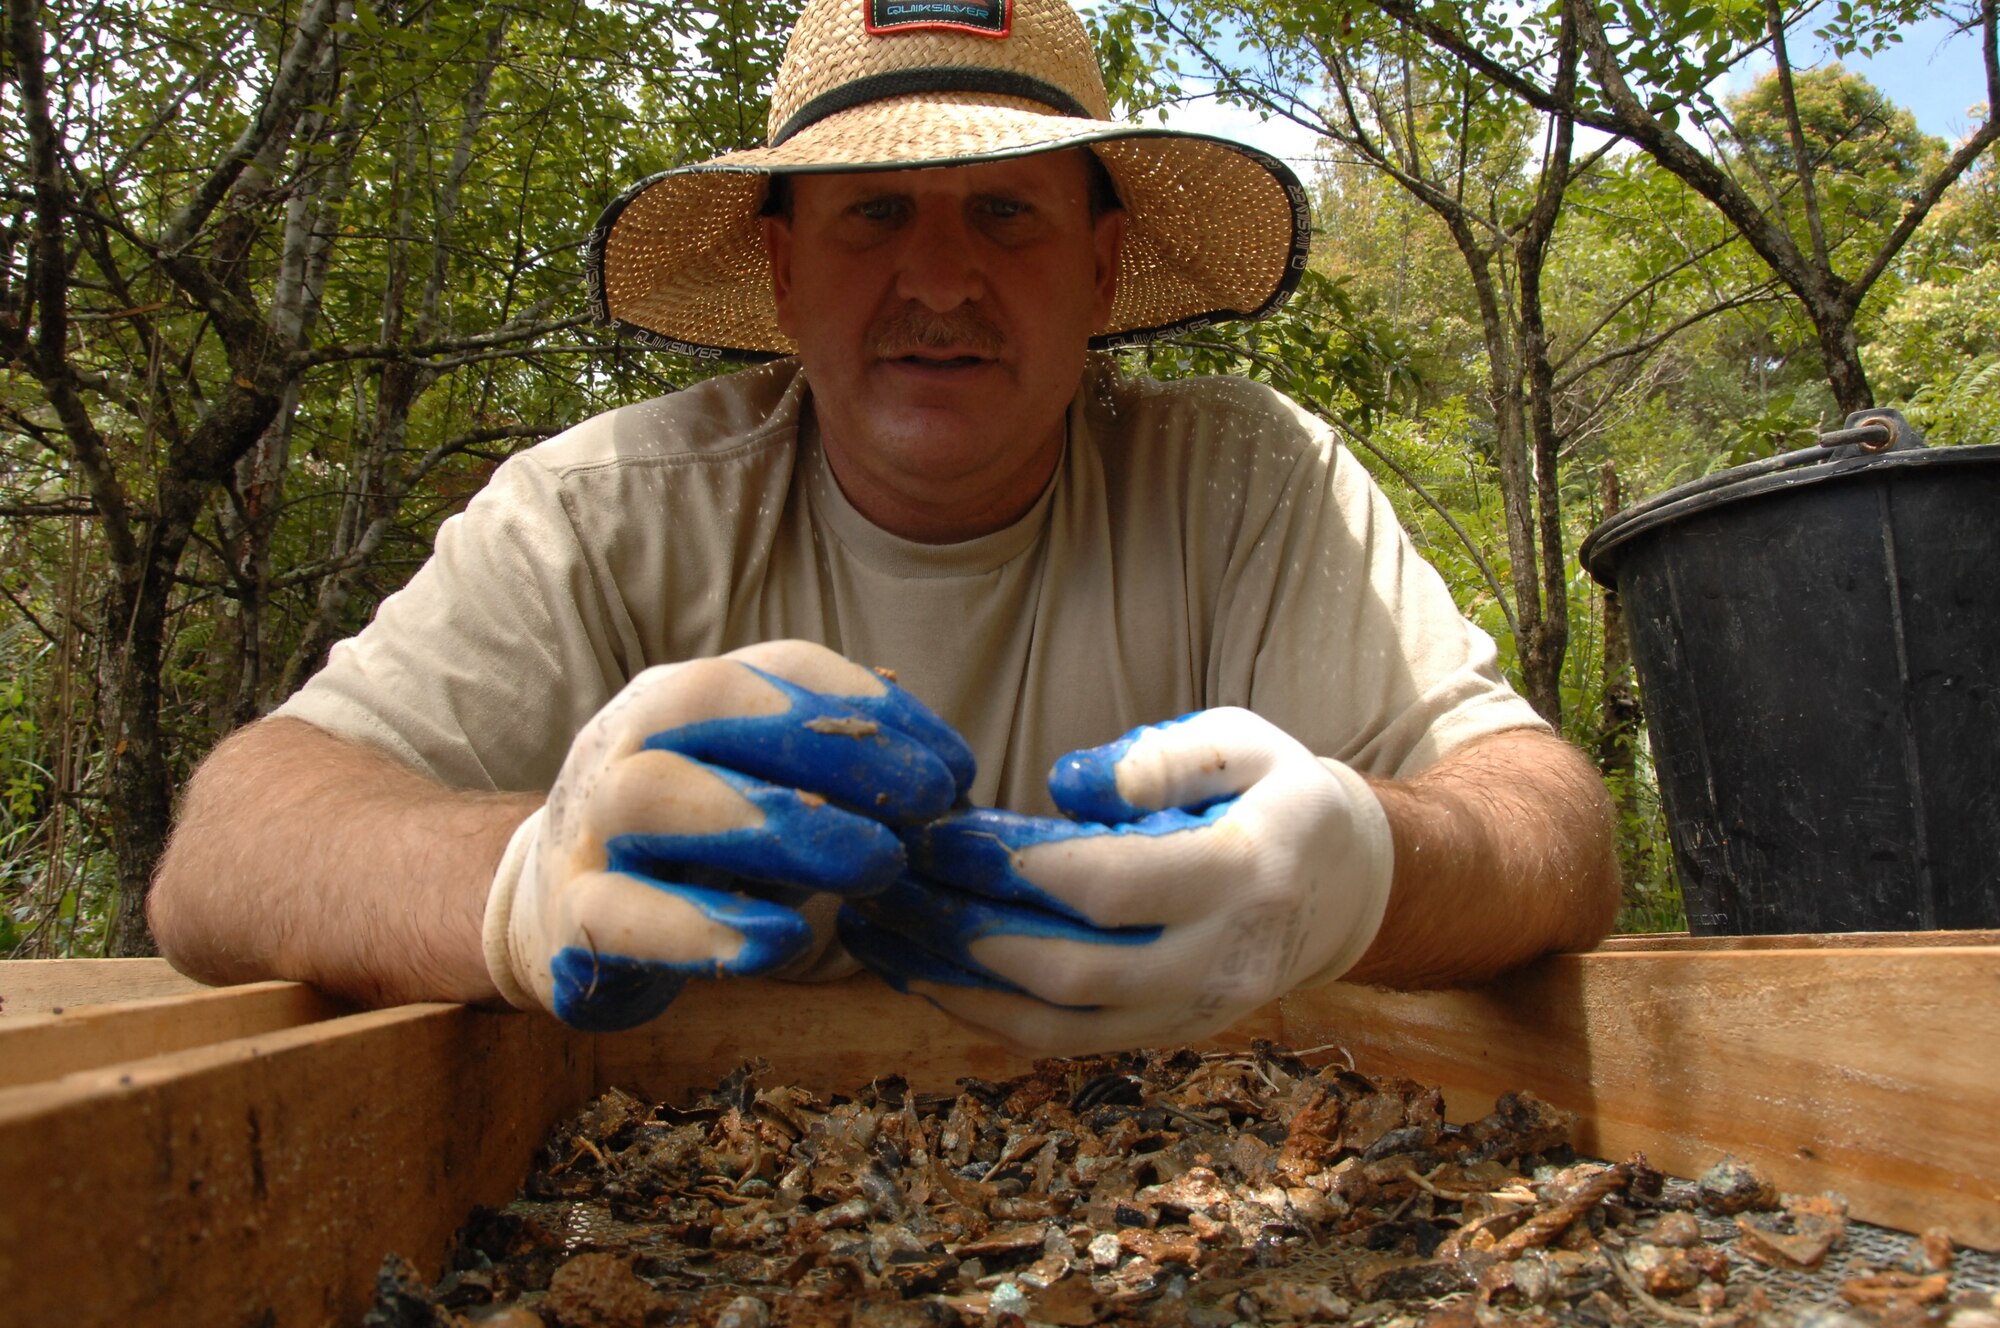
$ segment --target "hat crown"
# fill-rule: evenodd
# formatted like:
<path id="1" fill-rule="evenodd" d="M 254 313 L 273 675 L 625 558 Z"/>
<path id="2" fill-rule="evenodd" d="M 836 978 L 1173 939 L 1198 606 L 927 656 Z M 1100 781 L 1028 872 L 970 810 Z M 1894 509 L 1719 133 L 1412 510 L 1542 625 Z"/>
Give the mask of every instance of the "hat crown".
<path id="1" fill-rule="evenodd" d="M 921 89 L 920 71 L 947 69 L 997 71 L 1058 89 L 1092 118 L 1109 119 L 1109 105 L 1095 51 L 1077 14 L 1065 0 L 808 0 L 794 29 L 775 79 L 766 141 L 776 142 L 801 111 L 862 80 L 882 80 L 883 96 Z M 893 76 L 908 74 L 915 86 L 897 87 Z M 968 22 L 952 22 L 953 11 L 975 16 Z"/>

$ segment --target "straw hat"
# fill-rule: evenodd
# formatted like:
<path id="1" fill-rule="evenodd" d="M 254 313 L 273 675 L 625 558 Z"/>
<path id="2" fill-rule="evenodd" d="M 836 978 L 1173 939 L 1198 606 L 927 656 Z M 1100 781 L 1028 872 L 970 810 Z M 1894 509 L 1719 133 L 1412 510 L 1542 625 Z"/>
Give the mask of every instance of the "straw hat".
<path id="1" fill-rule="evenodd" d="M 1116 303 L 1097 348 L 1128 345 L 1222 320 L 1263 318 L 1291 293 L 1305 264 L 1310 223 L 1306 193 L 1285 163 L 1249 147 L 1214 137 L 1113 122 L 1090 38 L 1065 0 L 807 0 L 777 74 L 768 124 L 768 145 L 668 171 L 630 188 L 607 208 L 589 242 L 588 274 L 595 313 L 651 346 L 704 357 L 761 358 L 795 349 L 777 324 L 759 218 L 770 175 L 954 165 L 1087 145 L 1104 162 L 1128 214 Z"/>

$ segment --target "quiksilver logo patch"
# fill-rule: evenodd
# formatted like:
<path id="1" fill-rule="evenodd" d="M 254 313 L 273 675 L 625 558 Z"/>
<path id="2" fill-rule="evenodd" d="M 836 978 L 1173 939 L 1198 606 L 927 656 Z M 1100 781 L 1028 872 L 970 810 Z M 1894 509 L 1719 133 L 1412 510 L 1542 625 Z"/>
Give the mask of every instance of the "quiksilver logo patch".
<path id="1" fill-rule="evenodd" d="M 1012 0 L 867 0 L 867 32 L 882 35 L 918 30 L 935 29 L 970 32 L 993 37 L 1007 37 L 1011 32 Z"/>

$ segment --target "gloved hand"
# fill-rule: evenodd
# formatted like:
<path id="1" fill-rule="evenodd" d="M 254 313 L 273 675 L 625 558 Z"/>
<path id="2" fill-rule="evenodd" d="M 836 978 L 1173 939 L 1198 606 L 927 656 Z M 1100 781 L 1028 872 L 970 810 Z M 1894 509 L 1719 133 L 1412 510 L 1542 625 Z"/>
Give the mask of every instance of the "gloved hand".
<path id="1" fill-rule="evenodd" d="M 1051 793 L 1068 821 L 990 810 L 962 811 L 904 834 L 912 868 L 883 893 L 843 904 L 838 929 L 851 954 L 903 991 L 917 991 L 947 1011 L 1038 1052 L 1082 1052 L 1184 1042 L 1211 1034 L 1307 979 L 1335 977 L 1359 960 L 1380 927 L 1391 883 L 1392 847 L 1388 818 L 1360 774 L 1320 758 L 1272 724 L 1243 709 L 1205 710 L 1060 759 L 1050 777 Z"/>
<path id="2" fill-rule="evenodd" d="M 750 647 L 722 657 L 651 668 L 634 677 L 576 736 L 546 803 L 513 834 L 489 894 L 483 938 L 487 968 L 506 1000 L 521 1008 L 545 1007 L 573 1026 L 598 1032 L 630 1027 L 659 1015 L 691 976 L 766 973 L 796 958 L 811 942 L 810 926 L 792 908 L 741 893 L 744 883 L 769 883 L 795 902 L 808 890 L 859 896 L 888 886 L 905 864 L 893 825 L 918 823 L 945 811 L 971 782 L 974 758 L 956 732 L 893 682 L 818 645 L 789 640 Z"/>

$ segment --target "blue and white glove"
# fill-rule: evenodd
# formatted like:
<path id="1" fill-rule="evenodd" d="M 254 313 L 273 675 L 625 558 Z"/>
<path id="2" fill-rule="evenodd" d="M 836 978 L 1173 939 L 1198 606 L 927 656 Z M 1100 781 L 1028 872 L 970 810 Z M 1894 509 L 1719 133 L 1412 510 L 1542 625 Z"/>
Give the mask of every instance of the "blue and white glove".
<path id="1" fill-rule="evenodd" d="M 1050 776 L 1051 793 L 1068 821 L 992 810 L 961 811 L 904 834 L 912 868 L 886 891 L 842 905 L 839 934 L 851 954 L 896 986 L 1033 1051 L 1075 1053 L 1184 1042 L 1210 1035 L 1302 982 L 1335 978 L 1361 958 L 1380 927 L 1390 890 L 1393 842 L 1385 812 L 1361 775 L 1322 758 L 1252 712 L 1227 707 L 1136 730 L 1111 744 L 1062 757 Z"/>
<path id="2" fill-rule="evenodd" d="M 796 901 L 812 890 L 856 897 L 886 888 L 904 867 L 904 851 L 890 825 L 912 825 L 943 813 L 971 783 L 973 756 L 956 732 L 895 683 L 816 644 L 790 641 L 753 646 L 727 656 L 647 669 L 629 682 L 576 736 L 546 804 L 515 831 L 494 879 L 484 918 L 486 966 L 504 998 L 519 1008 L 546 1008 L 566 1023 L 594 1032 L 628 1028 L 661 1014 L 690 977 L 757 974 L 783 967 L 810 946 L 812 929 L 794 909 L 741 892 L 747 883 Z"/>

